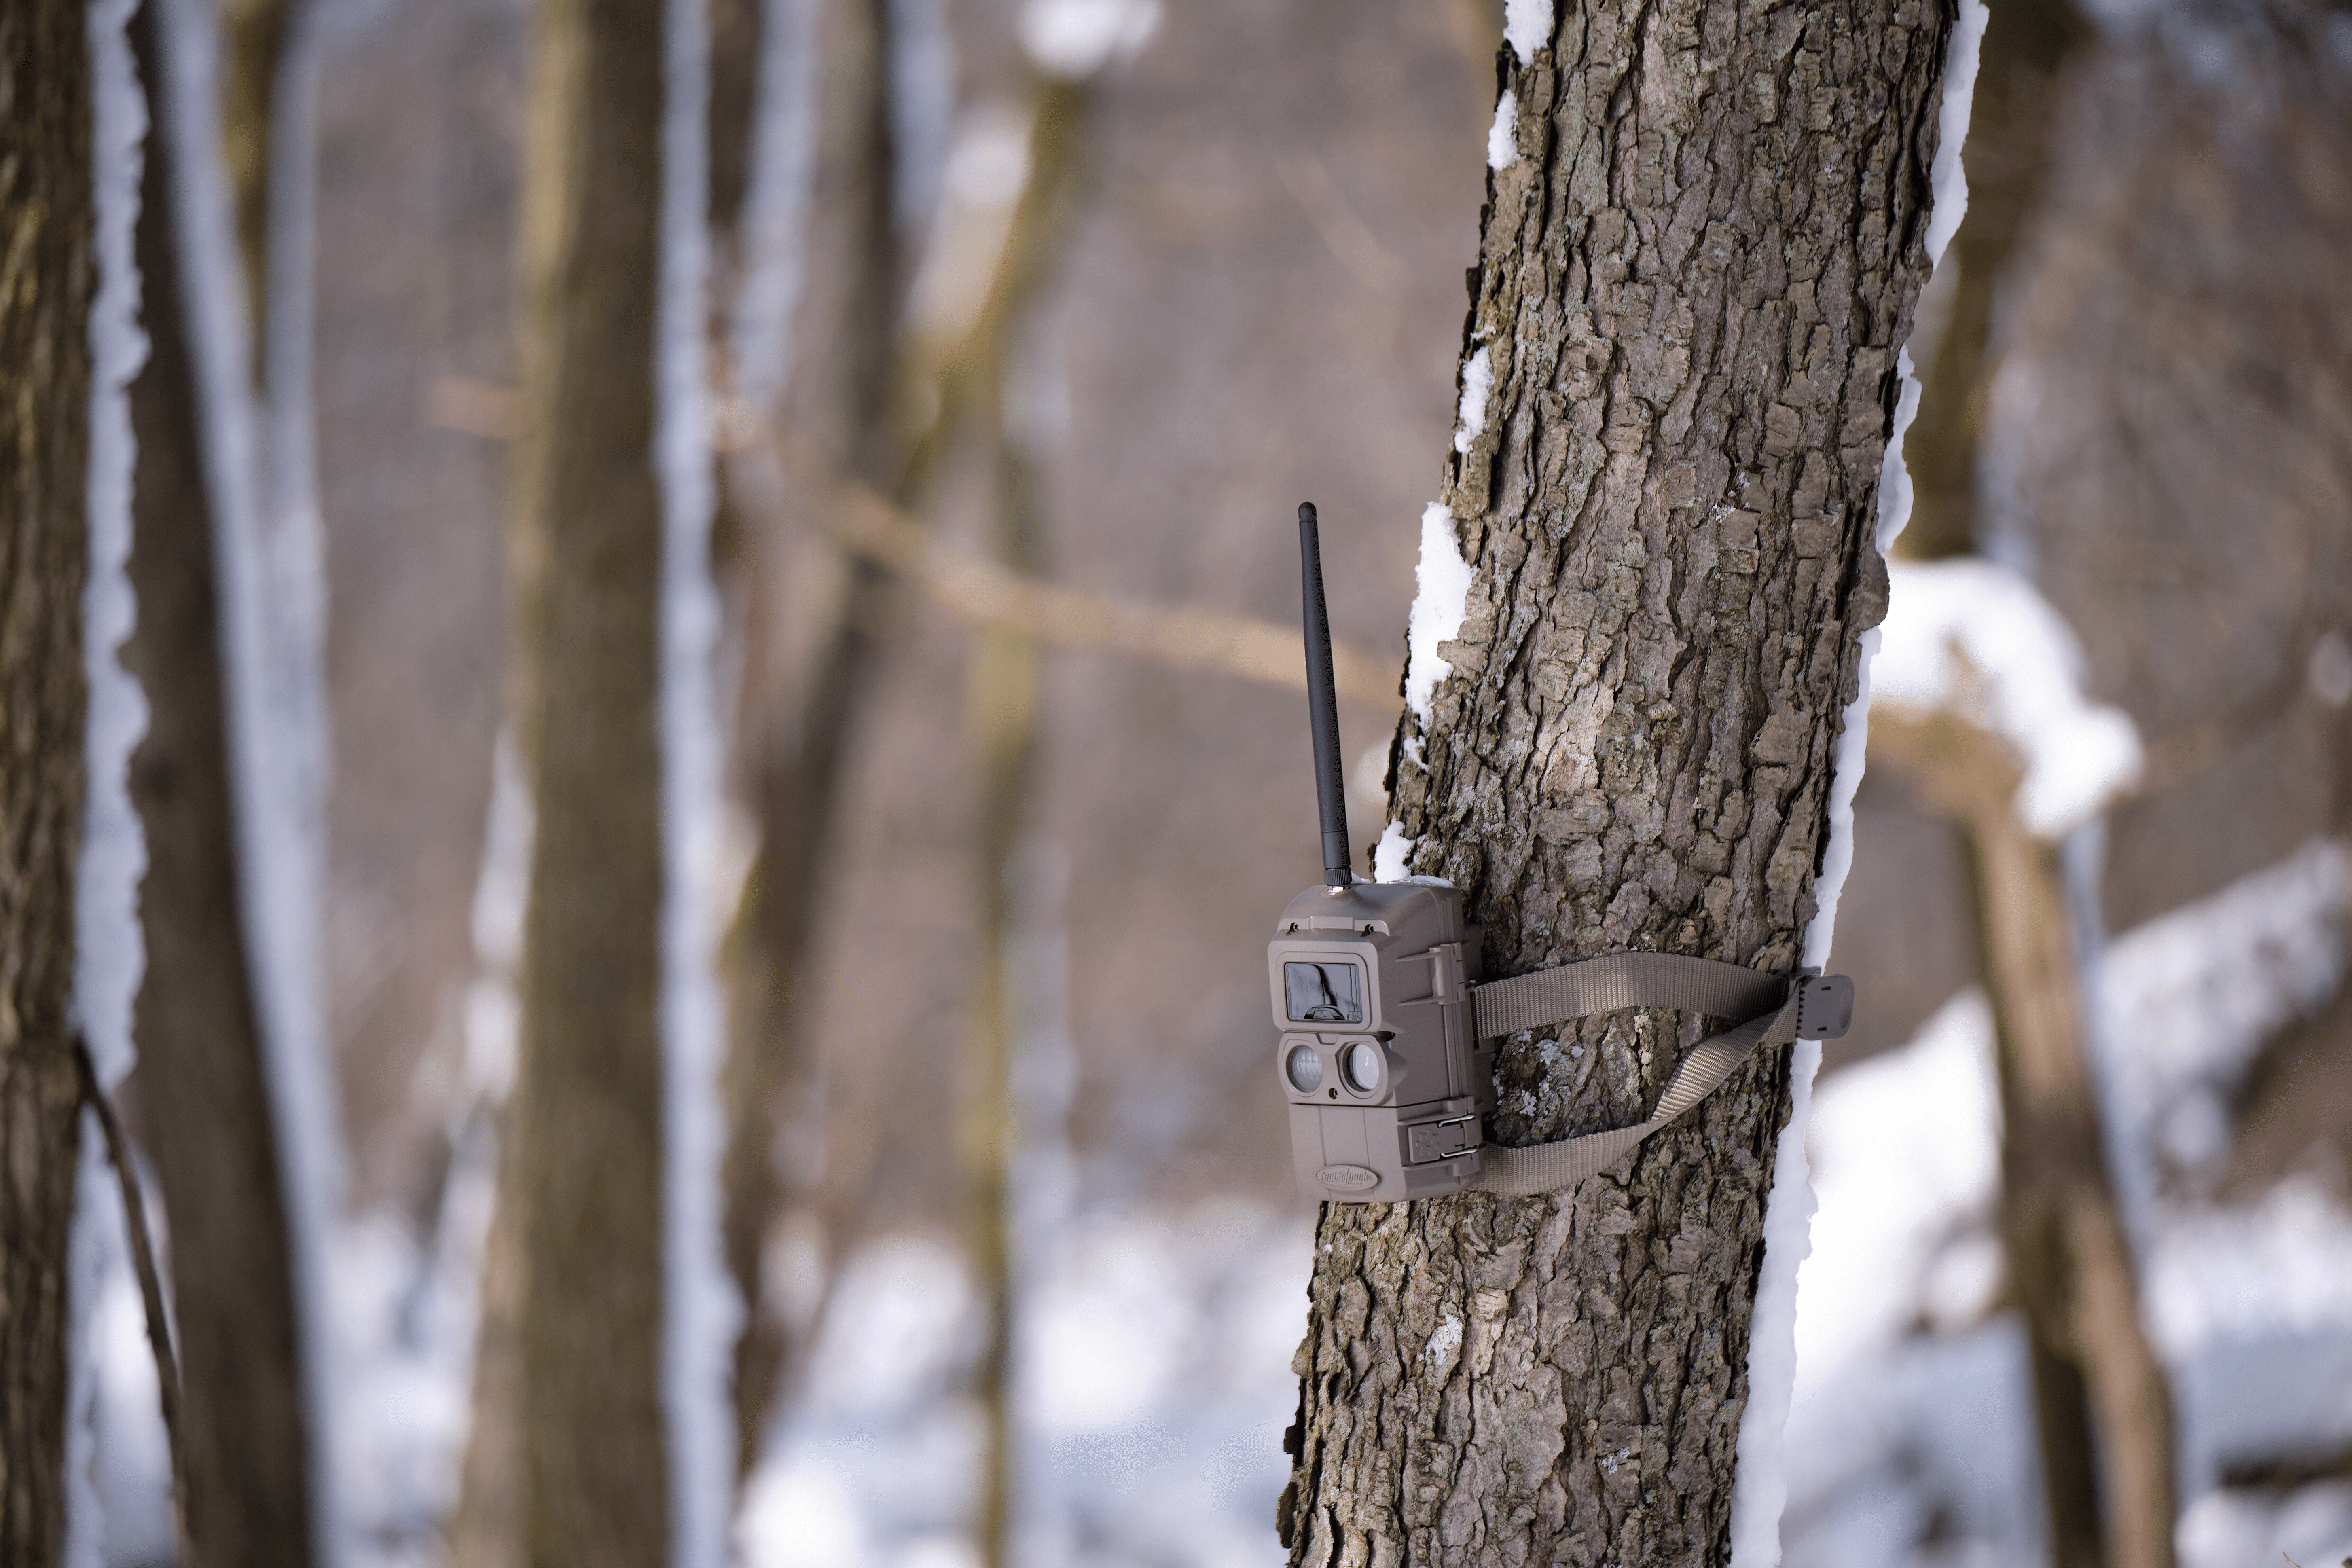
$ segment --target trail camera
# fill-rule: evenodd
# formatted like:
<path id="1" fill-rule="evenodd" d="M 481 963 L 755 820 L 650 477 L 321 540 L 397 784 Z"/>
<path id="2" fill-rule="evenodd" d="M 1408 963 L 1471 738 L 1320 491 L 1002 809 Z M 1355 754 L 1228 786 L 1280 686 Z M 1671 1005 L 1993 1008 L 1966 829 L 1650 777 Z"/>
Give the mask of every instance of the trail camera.
<path id="1" fill-rule="evenodd" d="M 1335 1201 L 1392 1202 L 1475 1188 L 1517 1196 L 1559 1190 L 1608 1168 L 1703 1100 L 1756 1048 L 1844 1035 L 1853 1010 L 1853 983 L 1811 970 L 1785 976 L 1717 959 L 1643 950 L 1608 953 L 1483 984 L 1476 931 L 1465 926 L 1463 892 L 1430 879 L 1371 885 L 1354 880 L 1349 864 L 1330 645 L 1314 507 L 1302 504 L 1299 518 L 1307 679 L 1325 880 L 1294 898 L 1283 913 L 1267 952 L 1273 1016 L 1279 1033 L 1272 1064 L 1287 1103 L 1296 1176 L 1305 1195 Z M 1482 1117 L 1494 1108 L 1493 1052 L 1485 1044 L 1523 1030 L 1635 1006 L 1671 1008 L 1734 1022 L 1683 1053 L 1644 1121 L 1524 1148 L 1485 1144 Z"/>
<path id="2" fill-rule="evenodd" d="M 1460 1191 L 1473 1184 L 1481 1164 L 1483 1115 L 1494 1103 L 1492 1052 L 1479 1049 L 1469 991 L 1480 977 L 1477 934 L 1464 924 L 1464 896 L 1457 889 L 1420 881 L 1381 884 L 1356 881 L 1350 870 L 1330 643 L 1314 506 L 1307 503 L 1298 511 L 1310 717 L 1321 826 L 1325 881 L 1298 894 L 1284 910 L 1268 950 L 1273 1016 L 1280 1036 L 1272 1064 L 1287 1101 L 1296 1174 L 1308 1197 L 1387 1202 Z"/>

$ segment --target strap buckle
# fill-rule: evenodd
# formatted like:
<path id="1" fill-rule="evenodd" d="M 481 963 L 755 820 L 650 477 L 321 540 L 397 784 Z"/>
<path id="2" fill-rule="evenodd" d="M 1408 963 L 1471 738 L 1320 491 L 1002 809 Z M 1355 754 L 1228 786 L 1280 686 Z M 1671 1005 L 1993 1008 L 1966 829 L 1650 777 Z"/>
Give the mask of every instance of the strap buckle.
<path id="1" fill-rule="evenodd" d="M 1855 989 L 1851 979 L 1843 975 L 1823 975 L 1816 970 L 1806 970 L 1793 981 L 1798 1007 L 1797 1037 L 1825 1041 L 1842 1037 L 1851 1030 Z"/>

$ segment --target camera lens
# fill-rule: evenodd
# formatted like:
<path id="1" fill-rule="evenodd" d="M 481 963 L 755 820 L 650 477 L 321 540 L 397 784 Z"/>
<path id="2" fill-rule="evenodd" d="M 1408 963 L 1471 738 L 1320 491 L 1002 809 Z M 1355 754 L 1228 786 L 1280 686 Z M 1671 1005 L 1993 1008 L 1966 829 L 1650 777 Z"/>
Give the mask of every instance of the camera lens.
<path id="1" fill-rule="evenodd" d="M 1292 1048 L 1286 1058 L 1286 1073 L 1292 1085 L 1302 1093 L 1311 1093 L 1320 1086 L 1324 1075 L 1320 1055 L 1310 1046 L 1301 1045 Z"/>
<path id="2" fill-rule="evenodd" d="M 1359 1043 L 1347 1047 L 1341 1057 L 1341 1071 L 1350 1088 L 1359 1092 L 1370 1092 L 1379 1086 L 1381 1068 L 1381 1056 L 1378 1047 L 1369 1043 Z"/>

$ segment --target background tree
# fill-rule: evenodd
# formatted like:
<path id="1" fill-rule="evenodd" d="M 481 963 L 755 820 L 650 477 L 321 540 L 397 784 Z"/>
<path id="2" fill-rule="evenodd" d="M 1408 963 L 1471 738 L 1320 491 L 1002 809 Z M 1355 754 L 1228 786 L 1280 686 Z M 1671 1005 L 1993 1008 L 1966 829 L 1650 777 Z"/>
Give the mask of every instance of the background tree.
<path id="1" fill-rule="evenodd" d="M 1886 581 L 1872 539 L 1897 386 L 1893 368 L 1927 270 L 1923 237 L 1949 11 L 1864 0 L 1755 11 L 1701 0 L 1655 8 L 1601 4 L 1509 37 L 1462 374 L 1463 421 L 1443 489 L 1454 541 L 1476 574 L 1428 709 L 1402 720 L 1391 762 L 1392 814 L 1415 844 L 1408 867 L 1465 888 L 1492 976 L 1628 947 L 1694 953 L 1787 973 L 1798 965 L 1828 829 L 1831 753 L 1856 687 L 1857 636 L 1885 615 Z M 1621 1171 L 1540 1198 L 1466 1195 L 1400 1205 L 1326 1205 L 1319 1226 L 1291 1484 L 1278 1515 L 1294 1562 L 1648 1563 L 1723 1561 L 1773 1142 L 1789 1111 L 1787 1052 L 1759 1052 L 1695 1114 L 1645 1143 Z M 1639 1120 L 1699 1024 L 1645 1010 L 1508 1042 L 1498 1059 L 1497 1140 L 1528 1144 Z"/>
<path id="2" fill-rule="evenodd" d="M 141 1055 L 134 1079 L 137 1137 L 152 1158 L 168 1219 L 184 1395 L 181 1424 L 189 1470 L 188 1531 L 201 1562 L 306 1564 L 314 1555 L 310 1426 L 277 1121 L 258 1016 L 227 727 L 223 600 L 199 382 L 179 240 L 189 187 L 175 136 L 158 0 L 148 0 L 130 23 L 134 55 L 152 107 L 134 241 L 150 356 L 129 388 L 136 450 L 131 573 L 140 608 L 124 661 L 150 698 L 149 729 L 131 757 L 129 783 L 149 851 L 139 910 L 147 959 L 133 1017 Z"/>
<path id="3" fill-rule="evenodd" d="M 2019 759 L 2003 738 L 1957 714 L 1874 718 L 1874 758 L 1910 773 L 1960 833 L 1979 952 L 1992 1014 L 2002 1113 L 2001 1233 L 2009 1287 L 2023 1309 L 2038 1430 L 2045 1530 L 2055 1568 L 2171 1564 L 2178 1501 L 2175 1424 L 2168 1379 L 2143 1325 L 2135 1261 L 2113 1182 L 2088 1049 L 2079 956 L 2059 845 L 2018 820 Z M 2015 315 L 2000 308 L 2047 182 L 2062 83 L 2069 61 L 2089 42 L 2089 24 L 2064 0 L 1997 6 L 1981 39 L 1967 152 L 1969 205 L 1944 261 L 1956 274 L 1942 289 L 1948 310 L 1930 346 L 1918 417 L 1906 433 L 1904 455 L 1915 486 L 1914 514 L 1897 545 L 1904 558 L 1927 562 L 1969 555 L 1987 531 L 1985 422 L 2004 336 Z"/>
<path id="4" fill-rule="evenodd" d="M 505 1113 L 498 1222 L 509 1300 L 489 1309 L 512 1327 L 510 1346 L 484 1345 L 475 1448 L 503 1447 L 489 1469 L 469 1459 L 468 1485 L 501 1494 L 469 1500 L 496 1521 L 487 1547 L 494 1560 L 572 1565 L 662 1563 L 670 1547 L 660 1348 L 664 1288 L 659 918 L 664 894 L 657 718 L 662 514 L 652 459 L 666 32 L 661 0 L 542 0 L 535 14 L 523 187 L 520 427 L 513 456 L 509 567 L 516 612 L 512 713 L 536 807 L 520 990 L 521 1015 L 517 1079 Z"/>
<path id="5" fill-rule="evenodd" d="M 0 1560 L 41 1568 L 58 1560 L 66 1518 L 65 1408 L 68 1382 L 68 1253 L 79 1164 L 79 1088 L 67 1014 L 74 970 L 74 887 L 84 799 L 81 589 L 85 574 L 89 382 L 88 317 L 93 289 L 90 84 L 85 6 L 67 0 L 37 0 L 0 9 L 0 254 L 10 258 L 0 271 Z"/>

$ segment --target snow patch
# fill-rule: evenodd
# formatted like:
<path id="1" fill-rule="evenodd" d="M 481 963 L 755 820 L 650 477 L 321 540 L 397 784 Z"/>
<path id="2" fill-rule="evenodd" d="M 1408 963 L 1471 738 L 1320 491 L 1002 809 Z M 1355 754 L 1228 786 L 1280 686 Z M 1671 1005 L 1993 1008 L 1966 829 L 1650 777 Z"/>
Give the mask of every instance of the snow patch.
<path id="1" fill-rule="evenodd" d="M 1122 1208 L 1085 1216 L 1034 1252 L 1024 1271 L 1013 1399 L 1015 1560 L 1041 1568 L 1149 1561 L 1182 1568 L 1278 1567 L 1266 1507 L 1289 1473 L 1279 1436 L 1294 1413 L 1297 1384 L 1288 1363 L 1305 1324 L 1311 1213 L 1224 1198 L 1177 1209 Z M 980 1446 L 979 1413 L 965 1396 L 980 1307 L 959 1254 L 936 1241 L 901 1235 L 867 1245 L 848 1259 L 811 1362 L 811 1384 L 751 1479 L 736 1541 L 746 1568 L 943 1568 L 972 1562 L 967 1537 Z"/>
<path id="2" fill-rule="evenodd" d="M 1500 95 L 1486 144 L 1489 169 L 1499 171 L 1511 167 L 1518 159 L 1516 127 L 1518 105 L 1514 92 L 1507 89 Z"/>
<path id="3" fill-rule="evenodd" d="M 1948 44 L 1939 118 L 1938 145 L 1931 166 L 1931 206 L 1925 243 L 1930 263 L 1938 262 L 1965 216 L 1969 198 L 1961 153 L 1969 123 L 1982 38 L 1990 15 L 1984 0 L 1960 0 L 1959 17 Z"/>
<path id="4" fill-rule="evenodd" d="M 1493 388 L 1493 371 L 1490 348 L 1481 346 L 1464 365 L 1458 414 L 1459 423 L 1453 443 L 1457 453 L 1465 453 L 1486 426 L 1487 404 Z"/>
<path id="5" fill-rule="evenodd" d="M 1460 554 L 1452 515 L 1444 503 L 1431 503 L 1423 513 L 1420 553 L 1416 572 L 1417 594 L 1410 613 L 1406 700 L 1410 710 L 1426 725 L 1431 720 L 1431 701 L 1436 685 L 1451 672 L 1451 664 L 1438 655 L 1438 646 L 1456 636 L 1466 613 L 1467 597 L 1475 577 L 1475 568 Z"/>
<path id="6" fill-rule="evenodd" d="M 1530 64 L 1536 53 L 1549 44 L 1555 25 L 1554 0 L 1507 0 L 1504 32 L 1521 68 Z"/>
<path id="7" fill-rule="evenodd" d="M 740 252 L 730 329 L 734 395 L 751 409 L 766 409 L 780 395 L 791 371 L 791 321 L 804 283 L 807 253 L 803 239 L 815 173 L 815 0 L 775 0 L 768 8 L 751 168 L 740 225 Z"/>
<path id="8" fill-rule="evenodd" d="M 81 605 L 86 690 L 84 821 L 76 883 L 75 969 L 71 1013 L 87 1043 L 101 1085 L 111 1090 L 132 1066 L 131 1011 L 144 964 L 143 939 L 137 915 L 137 889 L 147 863 L 142 828 L 129 796 L 127 773 L 131 753 L 147 729 L 148 709 L 142 689 L 121 666 L 119 652 L 135 626 L 136 603 L 127 574 L 135 447 L 126 389 L 149 353 L 139 319 L 140 282 L 132 248 L 148 113 L 124 30 L 131 7 L 128 0 L 100 0 L 87 14 L 93 93 L 92 146 L 98 285 L 87 326 L 90 354 L 89 441 L 86 479 L 87 570 Z"/>
<path id="9" fill-rule="evenodd" d="M 1873 670 L 1875 700 L 1895 710 L 1955 713 L 2000 737 L 2016 752 L 2025 771 L 2014 801 L 2019 818 L 2031 833 L 2053 840 L 2086 821 L 2138 778 L 2143 753 L 2136 728 L 2121 710 L 2091 701 L 2082 689 L 2082 655 L 2069 627 L 2029 582 L 2011 569 L 1981 559 L 1890 563 L 1892 594 L 1884 645 Z"/>
<path id="10" fill-rule="evenodd" d="M 131 1014 L 145 959 L 135 900 L 147 860 L 143 832 L 128 794 L 127 764 L 149 719 L 142 691 L 120 663 L 120 649 L 133 629 L 137 605 L 127 575 L 135 446 L 126 388 L 148 355 L 148 342 L 139 324 L 140 279 L 132 248 L 148 114 L 125 32 L 132 0 L 97 0 L 85 14 L 92 95 L 91 146 L 97 285 L 86 328 L 90 355 L 85 488 L 86 575 L 80 607 L 86 694 L 83 821 L 75 886 L 74 970 L 69 1011 L 102 1088 L 112 1090 L 134 1064 Z M 65 1455 L 66 1525 L 61 1559 L 70 1568 L 98 1568 L 112 1519 L 116 1535 L 136 1544 L 127 1510 L 108 1506 L 92 1477 L 101 1374 L 97 1329 L 121 1244 L 121 1204 L 94 1115 L 83 1112 L 68 1258 Z"/>
<path id="11" fill-rule="evenodd" d="M 1447 1313 L 1426 1342 L 1423 1353 L 1424 1359 L 1433 1364 L 1447 1362 L 1463 1343 L 1465 1327 L 1464 1321 L 1454 1314 Z"/>
<path id="12" fill-rule="evenodd" d="M 1417 847 L 1418 838 L 1406 835 L 1402 824 L 1391 821 L 1386 825 L 1373 849 L 1373 880 L 1378 883 L 1395 883 L 1405 879 L 1413 850 Z"/>
<path id="13" fill-rule="evenodd" d="M 1042 71 L 1068 80 L 1092 77 L 1111 63 L 1130 61 L 1149 43 L 1162 17 L 1159 0 L 1029 0 L 1018 16 L 1018 34 L 1024 51 Z"/>
<path id="14" fill-rule="evenodd" d="M 2273 1029 L 2331 995 L 2342 975 L 2352 854 L 2325 840 L 2113 942 L 2085 997 L 2098 1022 L 2091 1037 L 2120 1191 L 2141 1261 L 2143 1310 L 2174 1382 L 2180 1418 L 2186 1568 L 2221 1568 L 2284 1548 L 2296 1562 L 2331 1562 L 2352 1548 L 2352 1489 L 2321 1486 L 2276 1494 L 2211 1490 L 2225 1462 L 2284 1452 L 2331 1452 L 2352 1438 L 2337 1370 L 2352 1366 L 2352 1215 L 2315 1181 L 2297 1177 L 2247 1203 L 2213 1199 L 2198 1167 L 2155 1184 L 2168 1124 L 2184 1104 L 2227 1093 Z M 1845 1070 L 1821 1086 L 1811 1147 L 1821 1205 L 1799 1298 L 1797 1379 L 1789 1431 L 1791 1555 L 1823 1568 L 1950 1561 L 2032 1561 L 2041 1540 L 2028 1375 L 2017 1315 L 1992 1311 L 2001 1271 L 1997 1237 L 1999 1119 L 1989 1010 L 1973 990 L 1948 1004 L 1908 1046 Z M 1931 1557 L 1919 1546 L 1930 1518 L 1945 1519 L 1943 1553 Z"/>
<path id="15" fill-rule="evenodd" d="M 674 1562 L 683 1568 L 718 1568 L 728 1560 L 735 1452 L 729 1376 L 743 1306 L 723 1263 L 719 1167 L 725 1131 L 717 1082 L 723 1052 L 723 1010 L 717 976 L 716 935 L 723 924 L 721 736 L 712 675 L 721 616 L 708 557 L 714 499 L 712 426 L 705 360 L 709 237 L 705 223 L 709 32 L 701 5 L 673 5 L 667 25 L 661 273 L 654 375 L 659 398 L 653 454 L 662 495 L 663 537 L 659 710 L 665 881 L 661 919 L 664 1156 L 663 1363 Z"/>

